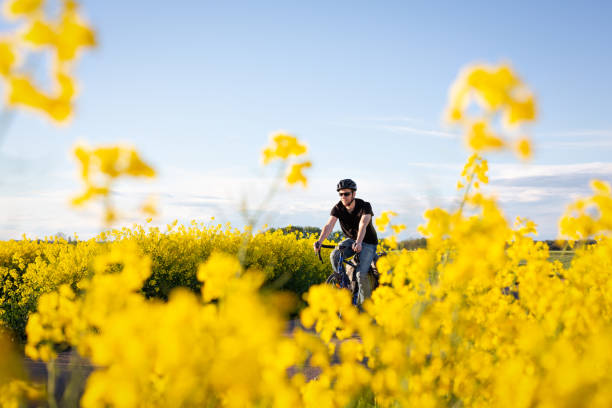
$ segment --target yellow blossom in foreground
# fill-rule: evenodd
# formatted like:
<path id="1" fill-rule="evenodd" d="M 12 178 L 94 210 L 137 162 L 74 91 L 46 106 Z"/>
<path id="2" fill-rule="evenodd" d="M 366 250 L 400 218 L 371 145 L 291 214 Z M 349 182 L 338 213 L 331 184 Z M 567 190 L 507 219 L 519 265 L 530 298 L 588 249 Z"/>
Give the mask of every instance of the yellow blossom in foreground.
<path id="1" fill-rule="evenodd" d="M 51 95 L 44 94 L 33 85 L 30 78 L 23 76 L 15 76 L 9 78 L 9 88 L 8 103 L 11 105 L 19 105 L 23 106 L 47 113 L 51 118 L 57 121 L 63 121 L 69 118 L 72 112 L 72 99 L 75 93 L 75 88 L 71 78 L 63 73 L 57 73 L 56 77 L 59 88 L 55 94 Z"/>
<path id="2" fill-rule="evenodd" d="M 490 150 L 498 150 L 504 147 L 504 141 L 497 136 L 488 129 L 485 121 L 478 121 L 473 123 L 467 137 L 467 141 L 469 148 L 476 152 L 480 152 Z"/>
<path id="3" fill-rule="evenodd" d="M 391 217 L 397 216 L 397 213 L 392 211 L 383 211 L 380 216 L 376 217 L 375 220 L 375 224 L 377 229 L 381 232 L 385 232 L 387 227 L 390 223 Z"/>
<path id="4" fill-rule="evenodd" d="M 473 65 L 466 68 L 459 74 L 450 89 L 446 113 L 446 117 L 450 122 L 457 123 L 464 127 L 466 143 L 470 149 L 477 153 L 489 150 L 498 150 L 517 147 L 516 152 L 523 159 L 529 158 L 531 153 L 528 139 L 524 137 L 517 142 L 513 144 L 514 134 L 495 130 L 492 119 L 497 115 L 507 132 L 512 132 L 523 123 L 532 121 L 536 119 L 536 106 L 533 94 L 508 65 L 502 64 L 498 66 L 480 65 Z M 476 116 L 472 114 L 471 105 L 475 101 L 482 112 Z"/>
<path id="5" fill-rule="evenodd" d="M 155 177 L 155 170 L 140 158 L 139 154 L 133 147 L 117 145 L 92 148 L 82 145 L 77 145 L 73 152 L 81 167 L 80 174 L 86 190 L 71 200 L 71 204 L 75 206 L 83 205 L 92 200 L 99 198 L 103 199 L 104 211 L 104 221 L 108 226 L 118 219 L 117 212 L 110 201 L 111 187 L 117 178 L 129 176 L 134 177 Z M 155 210 L 152 202 L 148 200 L 141 208 L 151 215 Z"/>
<path id="6" fill-rule="evenodd" d="M 0 40 L 0 75 L 6 79 L 7 95 L 6 105 L 14 107 L 20 106 L 42 113 L 57 122 L 63 122 L 69 119 L 72 113 L 76 91 L 75 80 L 71 73 L 73 66 L 72 62 L 77 56 L 80 50 L 96 46 L 95 33 L 82 19 L 77 11 L 78 5 L 74 0 L 63 0 L 60 15 L 49 14 L 43 0 L 9 0 L 4 3 L 4 13 L 10 18 L 22 18 L 20 27 L 6 39 Z M 50 92 L 36 85 L 23 64 L 16 63 L 17 56 L 26 61 L 34 54 L 51 51 L 53 58 L 49 65 L 49 77 L 55 89 Z"/>
<path id="7" fill-rule="evenodd" d="M 591 187 L 593 191 L 593 196 L 577 200 L 568 206 L 565 213 L 561 218 L 559 222 L 559 231 L 560 235 L 574 239 L 585 239 L 599 235 L 612 233 L 612 191 L 609 183 L 601 180 L 592 180 Z"/>
<path id="8" fill-rule="evenodd" d="M 487 184 L 489 181 L 487 173 L 488 171 L 488 162 L 477 154 L 473 154 L 468 159 L 461 173 L 462 180 L 457 183 L 457 188 L 461 189 L 466 186 L 479 188 L 479 183 Z"/>
<path id="9" fill-rule="evenodd" d="M 309 168 L 313 165 L 310 161 L 306 161 L 301 163 L 295 163 L 290 166 L 288 173 L 286 177 L 286 181 L 289 185 L 293 185 L 299 182 L 306 188 L 307 182 L 307 178 L 303 173 L 304 169 Z"/>
<path id="10" fill-rule="evenodd" d="M 285 160 L 289 158 L 289 156 L 299 156 L 305 154 L 307 151 L 307 147 L 303 144 L 294 136 L 284 132 L 279 132 L 271 135 L 271 144 L 263 150 L 262 156 L 263 164 L 266 165 L 275 159 Z"/>
<path id="11" fill-rule="evenodd" d="M 79 49 L 92 47 L 96 45 L 95 35 L 93 31 L 79 16 L 76 11 L 76 3 L 71 1 L 65 1 L 63 11 L 59 21 L 57 23 L 44 21 L 39 19 L 33 21 L 23 36 L 24 40 L 36 46 L 48 46 L 53 48 L 56 54 L 57 59 L 61 62 L 73 60 L 77 56 Z"/>
<path id="12" fill-rule="evenodd" d="M 529 139 L 525 138 L 520 138 L 522 139 L 519 139 L 516 145 L 516 149 L 520 158 L 524 160 L 530 160 L 533 154 L 531 143 Z"/>
<path id="13" fill-rule="evenodd" d="M 11 71 L 17 59 L 14 47 L 9 41 L 0 41 L 0 75 L 6 77 Z"/>
<path id="14" fill-rule="evenodd" d="M 12 19 L 24 16 L 28 16 L 33 14 L 39 11 L 44 4 L 44 0 L 9 0 L 4 2 L 4 15 L 7 17 Z"/>

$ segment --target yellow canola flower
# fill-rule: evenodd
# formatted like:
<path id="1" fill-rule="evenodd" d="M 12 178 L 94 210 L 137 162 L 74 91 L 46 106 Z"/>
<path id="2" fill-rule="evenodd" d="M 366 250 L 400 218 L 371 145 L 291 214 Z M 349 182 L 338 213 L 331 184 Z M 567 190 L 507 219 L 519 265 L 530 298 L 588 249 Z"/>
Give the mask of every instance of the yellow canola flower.
<path id="1" fill-rule="evenodd" d="M 0 75 L 7 77 L 10 73 L 13 67 L 17 60 L 17 57 L 15 49 L 13 45 L 10 41 L 0 40 Z"/>
<path id="2" fill-rule="evenodd" d="M 236 279 L 241 275 L 242 271 L 240 264 L 236 258 L 226 254 L 216 253 L 211 255 L 207 262 L 200 265 L 197 274 L 197 278 L 204 283 L 202 290 L 202 298 L 207 302 L 217 298 L 223 297 L 227 294 L 227 290 L 232 286 L 232 281 Z"/>
<path id="3" fill-rule="evenodd" d="M 461 189 L 467 185 L 472 185 L 476 188 L 479 188 L 479 183 L 487 184 L 489 181 L 487 171 L 488 173 L 488 162 L 476 153 L 473 153 L 468 159 L 461 173 L 462 180 L 457 183 L 457 188 Z"/>
<path id="4" fill-rule="evenodd" d="M 490 150 L 498 150 L 504 147 L 504 141 L 492 132 L 485 121 L 477 121 L 472 124 L 469 132 L 467 135 L 467 144 L 472 151 L 479 152 Z"/>
<path id="5" fill-rule="evenodd" d="M 76 58 L 81 49 L 96 46 L 95 33 L 80 17 L 77 12 L 77 2 L 70 0 L 62 0 L 62 9 L 58 16 L 48 14 L 42 0 L 10 0 L 4 2 L 4 13 L 10 18 L 18 18 L 25 17 L 15 31 L 5 38 L 0 39 L 0 75 L 5 78 L 7 91 L 6 105 L 13 107 L 19 106 L 43 113 L 56 122 L 63 122 L 69 119 L 73 111 L 73 104 L 76 93 L 75 81 L 71 74 L 72 64 L 67 64 Z M 33 55 L 48 51 L 52 51 L 53 59 L 49 65 L 49 78 L 55 89 L 48 91 L 38 87 L 22 64 L 18 64 L 18 59 L 27 61 Z"/>
<path id="6" fill-rule="evenodd" d="M 63 13 L 58 23 L 48 22 L 38 19 L 33 21 L 30 26 L 23 35 L 24 40 L 36 46 L 48 46 L 52 47 L 59 62 L 71 61 L 76 58 L 79 51 L 84 48 L 94 47 L 96 45 L 95 32 L 76 14 L 76 2 L 65 1 Z"/>
<path id="7" fill-rule="evenodd" d="M 4 14 L 8 19 L 13 19 L 26 16 L 30 16 L 40 11 L 44 4 L 44 0 L 9 0 L 4 2 Z"/>
<path id="8" fill-rule="evenodd" d="M 23 40 L 35 46 L 46 46 L 51 45 L 55 42 L 56 35 L 53 28 L 50 24 L 39 19 L 38 19 L 31 22 L 29 27 L 22 35 Z"/>
<path id="9" fill-rule="evenodd" d="M 508 132 L 512 132 L 523 123 L 535 120 L 537 116 L 536 104 L 534 95 L 509 66 L 505 64 L 496 66 L 476 64 L 462 70 L 450 88 L 446 116 L 448 121 L 459 124 L 464 127 L 466 144 L 473 152 L 483 152 L 489 150 L 498 150 L 516 147 L 517 155 L 524 160 L 531 156 L 531 150 L 528 139 L 524 137 L 515 143 L 510 139 L 514 139 L 514 133 L 504 134 Z M 496 131 L 493 127 L 494 121 L 497 117 L 501 118 L 504 131 Z M 470 104 L 475 101 L 480 109 L 479 114 L 474 114 Z"/>
<path id="10" fill-rule="evenodd" d="M 14 106 L 19 105 L 34 109 L 45 113 L 52 119 L 56 121 L 64 121 L 68 119 L 72 112 L 72 100 L 75 93 L 75 87 L 72 78 L 63 73 L 57 72 L 56 77 L 59 90 L 53 95 L 48 95 L 37 89 L 33 84 L 30 78 L 23 76 L 12 76 L 8 78 L 9 93 L 8 94 L 8 104 Z"/>
<path id="11" fill-rule="evenodd" d="M 106 196 L 110 194 L 110 191 L 108 187 L 98 187 L 89 185 L 85 191 L 80 195 L 76 196 L 71 199 L 71 204 L 74 206 L 80 206 L 86 203 L 92 199 L 98 196 Z"/>
<path id="12" fill-rule="evenodd" d="M 498 67 L 482 66 L 473 67 L 467 74 L 466 85 L 476 90 L 478 97 L 482 98 L 483 105 L 492 110 L 500 108 L 505 103 L 506 103 L 513 88 L 520 84 L 520 81 L 508 65 L 502 65 Z"/>
<path id="13" fill-rule="evenodd" d="M 516 146 L 516 150 L 520 158 L 524 160 L 528 160 L 532 158 L 533 154 L 531 143 L 529 139 L 527 138 L 522 138 L 517 141 Z"/>
<path id="14" fill-rule="evenodd" d="M 303 144 L 294 136 L 285 132 L 277 132 L 270 136 L 271 144 L 262 151 L 262 160 L 264 165 L 268 164 L 272 161 L 277 159 L 284 160 L 288 159 L 291 156 L 299 156 L 305 154 L 307 151 L 307 147 Z"/>
<path id="15" fill-rule="evenodd" d="M 381 215 L 375 218 L 375 224 L 377 229 L 381 232 L 385 232 L 387 227 L 391 221 L 391 217 L 397 216 L 397 213 L 393 211 L 385 211 L 381 213 Z"/>
<path id="16" fill-rule="evenodd" d="M 114 179 L 122 176 L 143 177 L 155 177 L 155 170 L 141 159 L 137 151 L 132 147 L 119 145 L 90 148 L 84 145 L 78 145 L 74 148 L 73 152 L 80 164 L 81 170 L 81 176 L 87 188 L 85 193 L 72 200 L 74 205 L 80 205 L 99 195 L 106 196 L 110 193 L 110 185 Z"/>
<path id="17" fill-rule="evenodd" d="M 528 94 L 525 98 L 525 100 L 516 99 L 512 99 L 509 103 L 508 109 L 505 112 L 504 120 L 507 124 L 512 125 L 522 122 L 532 121 L 536 119 L 536 111 L 535 100 L 532 94 Z"/>
<path id="18" fill-rule="evenodd" d="M 575 201 L 568 206 L 564 214 L 559 221 L 559 232 L 561 236 L 569 237 L 571 239 L 585 239 L 602 235 L 609 236 L 612 232 L 612 191 L 609 183 L 601 180 L 591 180 L 591 188 L 594 194 L 590 197 L 582 198 Z"/>
<path id="19" fill-rule="evenodd" d="M 464 119 L 464 111 L 468 106 L 473 96 L 482 108 L 489 111 L 504 110 L 508 108 L 515 113 L 510 114 L 509 122 L 513 123 L 518 121 L 535 119 L 535 109 L 533 101 L 533 97 L 510 67 L 503 64 L 496 67 L 488 65 L 473 65 L 463 69 L 451 87 L 449 94 L 449 102 L 447 110 L 447 117 L 454 122 Z"/>
<path id="20" fill-rule="evenodd" d="M 398 234 L 402 231 L 406 229 L 406 226 L 403 224 L 400 224 L 396 225 L 392 225 L 391 227 L 394 233 L 397 234 Z"/>
<path id="21" fill-rule="evenodd" d="M 307 186 L 307 178 L 303 173 L 304 169 L 309 168 L 313 165 L 310 161 L 304 161 L 306 162 L 292 164 L 289 169 L 286 177 L 286 181 L 288 185 L 293 185 L 299 182 L 305 187 Z"/>
<path id="22" fill-rule="evenodd" d="M 72 198 L 70 203 L 74 206 L 80 206 L 101 197 L 104 208 L 103 222 L 109 226 L 120 218 L 118 212 L 114 207 L 110 199 L 112 186 L 117 178 L 128 176 L 135 177 L 155 177 L 155 170 L 143 160 L 133 147 L 120 145 L 104 146 L 93 148 L 83 145 L 76 145 L 73 152 L 80 165 L 80 173 L 85 189 L 82 193 Z M 149 215 L 156 215 L 155 202 L 149 197 L 141 206 L 140 210 Z"/>
<path id="23" fill-rule="evenodd" d="M 537 234 L 537 224 L 533 221 L 528 219 L 517 217 L 515 221 L 514 228 L 517 229 L 520 235 Z"/>

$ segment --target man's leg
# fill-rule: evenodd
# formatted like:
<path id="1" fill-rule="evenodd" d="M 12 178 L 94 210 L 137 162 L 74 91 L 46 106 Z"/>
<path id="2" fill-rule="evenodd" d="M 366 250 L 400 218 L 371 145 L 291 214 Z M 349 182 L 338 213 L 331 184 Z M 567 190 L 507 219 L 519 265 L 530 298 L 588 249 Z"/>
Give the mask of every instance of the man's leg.
<path id="1" fill-rule="evenodd" d="M 362 243 L 362 249 L 359 255 L 359 264 L 357 270 L 357 279 L 359 283 L 359 294 L 358 301 L 360 305 L 368 298 L 371 296 L 371 289 L 369 277 L 368 275 L 369 269 L 376 252 L 376 245 Z"/>
<path id="2" fill-rule="evenodd" d="M 342 251 L 344 259 L 353 255 L 354 253 L 352 246 L 354 242 L 352 239 L 348 238 L 341 242 L 337 248 L 332 251 L 330 255 L 330 260 L 332 264 L 334 271 L 338 272 L 337 268 L 340 257 L 340 254 Z"/>

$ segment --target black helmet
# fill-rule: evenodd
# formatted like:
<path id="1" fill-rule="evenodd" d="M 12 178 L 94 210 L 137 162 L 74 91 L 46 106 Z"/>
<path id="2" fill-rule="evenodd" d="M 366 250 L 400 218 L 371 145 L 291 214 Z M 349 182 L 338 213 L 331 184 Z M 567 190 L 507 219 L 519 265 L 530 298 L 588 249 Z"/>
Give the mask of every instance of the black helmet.
<path id="1" fill-rule="evenodd" d="M 348 189 L 357 190 L 357 186 L 355 182 L 353 180 L 349 179 L 344 179 L 340 181 L 339 181 L 337 185 L 337 191 L 338 191 L 342 189 Z"/>

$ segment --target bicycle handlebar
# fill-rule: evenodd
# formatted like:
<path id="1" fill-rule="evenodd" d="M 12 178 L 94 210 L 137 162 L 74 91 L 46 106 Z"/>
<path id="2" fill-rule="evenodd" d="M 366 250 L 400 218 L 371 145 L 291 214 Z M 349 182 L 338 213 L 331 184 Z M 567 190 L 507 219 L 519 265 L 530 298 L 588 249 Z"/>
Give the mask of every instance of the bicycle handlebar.
<path id="1" fill-rule="evenodd" d="M 335 245 L 331 245 L 321 244 L 320 246 L 319 244 L 319 249 L 322 248 L 327 248 L 332 249 L 336 247 Z M 321 255 L 321 252 L 320 249 L 317 253 L 319 260 L 320 260 L 322 264 L 323 262 Z"/>
<path id="2" fill-rule="evenodd" d="M 336 245 L 332 245 L 323 244 L 319 245 L 319 248 L 325 248 L 334 249 L 338 246 Z M 320 249 L 317 253 L 319 260 L 323 263 L 322 257 L 321 256 L 321 252 Z"/>

